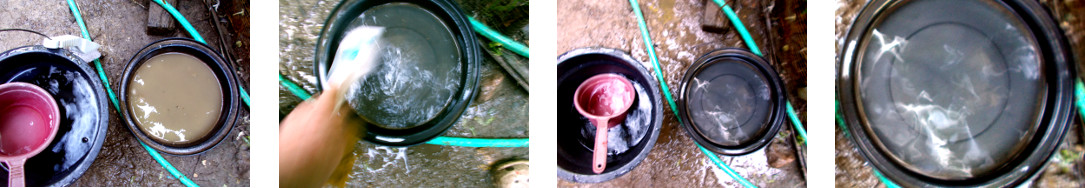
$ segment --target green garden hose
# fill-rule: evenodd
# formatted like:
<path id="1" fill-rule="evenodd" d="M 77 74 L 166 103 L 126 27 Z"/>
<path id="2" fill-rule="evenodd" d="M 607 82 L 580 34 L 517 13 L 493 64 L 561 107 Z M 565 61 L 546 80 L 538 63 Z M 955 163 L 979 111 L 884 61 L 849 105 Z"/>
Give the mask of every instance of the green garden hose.
<path id="1" fill-rule="evenodd" d="M 708 156 L 710 160 L 726 173 L 732 176 L 733 179 L 737 180 L 741 184 L 746 187 L 756 187 L 752 183 L 738 175 L 735 171 L 728 166 L 720 159 L 710 151 L 699 144 L 696 144 L 700 150 Z M 738 178 L 734 178 L 737 176 Z"/>
<path id="2" fill-rule="evenodd" d="M 206 44 L 206 42 L 198 32 L 187 20 L 184 16 L 177 11 L 174 7 L 167 3 L 161 0 L 151 0 L 153 1 L 161 6 L 177 20 L 182 26 L 191 36 L 195 40 L 201 43 Z M 238 86 L 241 99 L 242 99 L 246 106 L 250 106 L 250 101 L 248 93 L 241 85 Z"/>
<path id="3" fill-rule="evenodd" d="M 191 36 L 195 40 L 201 43 L 206 44 L 206 42 L 193 26 L 189 23 L 185 17 L 181 14 L 171 5 L 161 0 L 151 0 L 158 4 L 176 19 L 182 26 Z"/>
<path id="4" fill-rule="evenodd" d="M 728 18 L 732 23 L 751 52 L 759 56 L 763 56 L 763 55 L 749 33 L 746 28 L 737 15 L 723 0 L 712 0 L 719 5 Z M 806 132 L 802 124 L 789 101 L 786 102 L 786 110 L 790 119 L 796 130 L 799 134 L 805 146 Z"/>
<path id="5" fill-rule="evenodd" d="M 900 188 L 900 186 L 896 184 L 887 178 L 876 169 L 875 168 L 871 168 L 872 172 L 877 176 L 882 183 L 886 185 L 887 188 Z"/>
<path id="6" fill-rule="evenodd" d="M 1079 77 L 1079 79 L 1075 79 L 1075 90 L 1074 88 L 1075 105 L 1077 108 L 1079 116 L 1081 116 L 1083 121 L 1084 119 L 1085 121 L 1085 83 L 1084 85 L 1082 81 Z"/>
<path id="7" fill-rule="evenodd" d="M 305 100 L 311 97 L 311 95 L 305 90 L 299 86 L 294 83 L 290 81 L 281 74 L 279 74 L 279 80 L 281 85 L 283 86 L 290 92 L 294 95 L 303 100 Z"/>
<path id="8" fill-rule="evenodd" d="M 144 143 L 140 140 L 137 140 L 148 153 L 156 161 L 173 176 L 181 181 L 182 184 L 191 187 L 197 187 L 199 186 L 186 177 L 187 176 L 180 172 L 167 161 L 155 150 Z M 95 59 L 94 61 L 98 74 L 104 85 L 110 99 L 118 113 L 121 113 L 120 107 L 114 94 L 110 88 L 108 79 L 105 75 L 99 60 Z M 82 36 L 88 40 L 92 40 L 76 4 L 73 0 L 68 0 L 69 7 L 73 14 L 81 30 Z"/>
<path id="9" fill-rule="evenodd" d="M 802 128 L 803 126 L 797 115 L 790 102 L 786 102 L 786 111 L 788 116 L 793 124 L 796 128 L 796 130 L 799 134 L 800 138 L 802 138 L 802 142 L 805 146 L 806 140 L 805 142 L 806 136 L 806 131 Z"/>
<path id="10" fill-rule="evenodd" d="M 676 109 L 676 105 L 661 71 L 661 67 L 656 56 L 648 30 L 646 22 L 636 0 L 629 0 L 631 6 L 638 20 L 638 24 L 651 62 L 654 67 L 655 72 L 668 103 L 676 117 L 680 117 Z M 715 154 L 709 151 L 699 144 L 695 143 L 705 155 L 709 157 L 716 166 L 724 171 L 733 179 L 737 181 L 745 187 L 756 188 L 756 186 L 738 174 L 726 164 L 721 161 Z M 682 123 L 681 118 L 678 118 L 679 123 Z"/>
<path id="11" fill-rule="evenodd" d="M 836 101 L 835 106 L 835 118 L 838 125 L 843 131 L 846 137 L 851 138 L 850 134 L 847 130 L 847 126 L 844 120 L 842 115 L 839 101 Z M 901 187 L 890 180 L 882 174 L 875 168 L 870 168 L 876 177 L 878 177 L 879 181 L 886 185 L 887 188 L 899 188 Z"/>
<path id="12" fill-rule="evenodd" d="M 426 144 L 437 145 L 455 146 L 466 147 L 528 147 L 529 143 L 527 138 L 502 139 L 482 138 L 469 138 L 449 137 L 445 137 L 441 136 L 426 142 Z"/>
<path id="13" fill-rule="evenodd" d="M 471 17 L 468 17 L 474 31 L 487 38 L 493 41 L 500 43 L 503 47 L 512 51 L 520 55 L 525 57 L 529 57 L 529 51 L 528 47 L 510 38 L 503 35 Z"/>
<path id="14" fill-rule="evenodd" d="M 722 0 L 712 0 L 720 6 L 722 10 L 735 27 L 738 32 L 745 42 L 748 47 L 749 47 L 751 52 L 759 56 L 763 56 L 761 52 L 741 21 L 735 12 Z"/>

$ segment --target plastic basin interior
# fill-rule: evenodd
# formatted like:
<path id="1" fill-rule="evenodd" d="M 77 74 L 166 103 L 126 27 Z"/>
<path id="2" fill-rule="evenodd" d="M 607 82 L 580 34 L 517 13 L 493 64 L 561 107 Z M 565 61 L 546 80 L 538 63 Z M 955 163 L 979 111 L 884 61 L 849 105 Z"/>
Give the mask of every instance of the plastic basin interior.
<path id="1" fill-rule="evenodd" d="M 607 181 L 621 176 L 635 168 L 650 152 L 657 139 L 662 123 L 662 101 L 656 80 L 643 65 L 624 52 L 612 49 L 598 48 L 581 48 L 567 52 L 558 58 L 557 92 L 558 100 L 557 148 L 558 176 L 569 181 L 585 183 L 593 183 Z M 605 73 L 613 73 L 625 76 L 632 82 L 637 93 L 636 99 L 627 113 L 624 122 L 608 129 L 608 149 L 606 167 L 602 173 L 596 175 L 592 169 L 592 159 L 596 130 L 590 121 L 576 110 L 573 101 L 574 92 L 580 84 L 592 76 Z"/>
<path id="2" fill-rule="evenodd" d="M 0 53 L 0 83 L 23 82 L 33 84 L 44 89 L 53 97 L 59 107 L 60 122 L 56 135 L 47 148 L 37 155 L 28 159 L 25 168 L 25 182 L 27 186 L 67 186 L 76 180 L 91 166 L 98 155 L 107 133 L 109 120 L 109 112 L 108 99 L 101 81 L 91 65 L 65 50 L 49 49 L 36 45 L 19 47 Z M 0 177 L 7 177 L 9 172 L 5 169 L 0 169 Z M 8 185 L 7 178 L 0 178 L 0 185 Z"/>
<path id="3" fill-rule="evenodd" d="M 385 31 L 378 42 L 380 47 L 378 64 L 374 70 L 348 92 L 348 102 L 364 122 L 365 130 L 363 139 L 374 144 L 389 146 L 409 146 L 423 143 L 442 134 L 456 123 L 477 92 L 479 67 L 481 61 L 478 42 L 465 16 L 455 3 L 447 0 L 415 1 L 371 0 L 341 1 L 327 21 L 318 41 L 314 61 L 318 84 L 323 86 L 341 39 L 349 31 L 360 26 L 382 26 Z M 388 14 L 391 8 L 404 14 Z M 412 16 L 404 16 L 409 12 Z"/>
<path id="4" fill-rule="evenodd" d="M 893 181 L 906 186 L 1003 186 L 1021 183 L 1041 170 L 1063 137 L 1070 121 L 1073 71 L 1069 49 L 1062 32 L 1044 8 L 1034 1 L 952 1 L 915 0 L 911 1 L 872 1 L 862 9 L 846 37 L 839 65 L 837 91 L 848 129 L 862 154 L 874 166 Z"/>
<path id="5" fill-rule="evenodd" d="M 224 61 L 222 57 L 208 46 L 186 38 L 167 38 L 152 43 L 146 46 L 133 56 L 128 63 L 120 83 L 122 92 L 118 92 L 121 107 L 127 127 L 140 140 L 152 148 L 169 154 L 180 155 L 189 155 L 201 153 L 212 148 L 222 141 L 232 130 L 236 122 L 240 103 L 237 79 L 232 65 Z M 209 67 L 219 82 L 222 99 L 221 110 L 216 123 L 209 133 L 193 142 L 185 144 L 174 144 L 159 142 L 149 137 L 139 126 L 128 106 L 129 95 L 127 91 L 131 88 L 130 83 L 135 75 L 136 70 L 149 59 L 157 55 L 166 53 L 180 53 L 190 55 L 197 58 Z"/>
<path id="6" fill-rule="evenodd" d="M 772 67 L 762 58 L 742 49 L 729 48 L 710 51 L 699 58 L 688 68 L 679 88 L 678 99 L 678 111 L 682 119 L 683 127 L 696 142 L 714 152 L 730 156 L 744 155 L 762 148 L 770 143 L 785 122 L 784 117 L 785 96 L 781 79 Z"/>

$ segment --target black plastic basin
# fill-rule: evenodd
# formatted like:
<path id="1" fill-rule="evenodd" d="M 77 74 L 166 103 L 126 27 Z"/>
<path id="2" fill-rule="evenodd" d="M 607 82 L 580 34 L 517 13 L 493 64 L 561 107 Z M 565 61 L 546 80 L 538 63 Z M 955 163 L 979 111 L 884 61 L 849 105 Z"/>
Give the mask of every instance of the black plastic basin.
<path id="1" fill-rule="evenodd" d="M 848 130 L 862 155 L 878 170 L 892 181 L 905 187 L 948 186 L 981 187 L 1006 187 L 1018 185 L 1041 172 L 1063 138 L 1072 118 L 1072 80 L 1074 76 L 1073 58 L 1063 33 L 1054 20 L 1039 2 L 1027 0 L 980 1 L 943 1 L 933 0 L 891 1 L 877 0 L 869 3 L 861 10 L 846 37 L 840 53 L 837 82 L 837 95 Z"/>
<path id="2" fill-rule="evenodd" d="M 569 181 L 585 183 L 595 183 L 610 180 L 621 176 L 635 168 L 649 153 L 657 140 L 663 119 L 662 100 L 658 83 L 643 65 L 625 52 L 613 49 L 597 48 L 582 48 L 572 50 L 558 57 L 557 93 L 558 101 L 557 149 L 558 177 Z M 608 151 L 606 167 L 602 173 L 596 175 L 592 169 L 592 160 L 595 135 L 595 126 L 575 109 L 573 102 L 573 96 L 576 89 L 583 81 L 595 75 L 605 73 L 614 73 L 625 76 L 634 84 L 638 96 L 626 115 L 625 122 L 608 129 Z"/>
<path id="3" fill-rule="evenodd" d="M 690 66 L 682 80 L 677 97 L 678 111 L 682 119 L 683 127 L 696 142 L 714 152 L 730 156 L 744 155 L 762 148 L 770 143 L 785 122 L 784 113 L 786 99 L 781 79 L 773 68 L 762 58 L 748 51 L 741 49 L 730 48 L 711 51 L 699 58 Z"/>
<path id="4" fill-rule="evenodd" d="M 23 82 L 34 84 L 46 90 L 57 102 L 61 116 L 60 126 L 53 140 L 47 148 L 37 155 L 28 159 L 25 168 L 25 180 L 27 186 L 68 186 L 82 175 L 94 162 L 104 142 L 109 125 L 109 100 L 99 77 L 89 63 L 83 61 L 66 50 L 49 49 L 36 45 L 16 48 L 0 53 L 0 83 Z M 0 177 L 7 177 L 8 173 L 6 169 L 0 169 Z M 0 185 L 7 185 L 7 178 L 0 178 Z"/>
<path id="5" fill-rule="evenodd" d="M 232 130 L 236 122 L 240 104 L 238 80 L 235 74 L 232 64 L 228 63 L 215 51 L 206 45 L 187 38 L 167 38 L 152 43 L 146 46 L 133 56 L 128 63 L 120 83 L 119 101 L 126 125 L 137 138 L 152 148 L 169 154 L 180 155 L 189 155 L 201 153 L 212 148 L 222 141 Z M 197 58 L 208 66 L 214 74 L 219 82 L 222 94 L 222 109 L 214 128 L 207 135 L 188 144 L 172 144 L 159 142 L 151 138 L 140 128 L 131 112 L 129 112 L 128 95 L 129 84 L 135 75 L 137 69 L 150 58 L 163 53 L 180 53 L 190 55 Z"/>
<path id="6" fill-rule="evenodd" d="M 334 10 L 326 22 L 317 44 L 314 60 L 314 69 L 318 84 L 322 88 L 341 40 L 347 32 L 361 25 L 384 27 L 386 32 L 381 41 L 391 43 L 405 41 L 419 43 L 424 43 L 417 40 L 433 40 L 437 36 L 425 36 L 421 33 L 437 33 L 433 29 L 446 28 L 459 51 L 458 58 L 435 57 L 427 60 L 418 60 L 427 64 L 442 63 L 454 64 L 458 71 L 450 70 L 429 70 L 425 67 L 403 67 L 391 68 L 389 61 L 381 60 L 376 69 L 368 76 L 367 80 L 394 78 L 390 80 L 404 81 L 399 77 L 387 72 L 424 70 L 437 75 L 459 72 L 460 74 L 446 81 L 459 86 L 450 89 L 444 102 L 431 107 L 421 107 L 421 109 L 434 110 L 420 121 L 414 122 L 406 126 L 398 126 L 388 125 L 386 117 L 400 118 L 416 112 L 419 107 L 406 104 L 389 104 L 391 100 L 368 101 L 376 104 L 351 104 L 361 118 L 365 121 L 363 139 L 369 142 L 386 146 L 408 146 L 420 144 L 441 135 L 456 123 L 477 93 L 479 68 L 481 61 L 480 51 L 474 31 L 470 27 L 466 16 L 454 2 L 446 0 L 412 1 L 384 0 L 355 0 L 341 2 Z M 363 13 L 375 7 L 389 7 L 384 5 L 415 7 L 435 16 L 445 27 L 412 26 L 399 20 L 408 19 L 394 16 L 380 17 L 391 21 L 382 20 L 376 21 L 359 20 Z M 431 80 L 419 79 L 408 83 L 427 82 L 421 84 L 426 86 L 390 95 L 391 96 L 424 98 L 424 95 L 437 95 L 435 88 L 443 87 L 426 85 Z M 360 105 L 387 105 L 396 109 L 386 110 L 370 110 L 360 109 Z M 424 50 L 402 51 L 406 54 L 418 54 L 422 56 L 431 56 L 433 52 L 423 46 Z M 375 95 L 364 95 L 360 92 L 346 98 L 358 98 L 371 97 Z M 366 84 L 383 85 L 378 82 L 362 81 Z M 390 35 L 397 35 L 394 40 L 385 40 Z M 418 35 L 415 37 L 401 37 L 406 35 Z M 365 85 L 361 87 L 371 87 L 374 85 Z"/>

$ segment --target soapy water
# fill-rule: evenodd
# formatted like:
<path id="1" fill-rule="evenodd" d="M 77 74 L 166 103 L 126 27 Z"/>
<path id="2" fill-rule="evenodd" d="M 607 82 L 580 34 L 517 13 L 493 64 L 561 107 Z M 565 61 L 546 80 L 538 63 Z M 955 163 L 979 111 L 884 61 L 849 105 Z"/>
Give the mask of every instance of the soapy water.
<path id="1" fill-rule="evenodd" d="M 769 128 L 768 126 L 772 103 L 771 97 L 773 93 L 769 88 L 769 84 L 763 75 L 751 65 L 730 61 L 712 63 L 701 69 L 701 73 L 693 78 L 684 95 L 690 120 L 696 130 L 712 143 L 727 146 L 738 146 L 744 143 L 748 143 L 758 136 L 760 132 Z"/>
<path id="2" fill-rule="evenodd" d="M 415 5 L 403 3 L 393 3 L 378 6 L 366 11 L 350 24 L 350 27 L 367 26 L 385 27 L 385 31 L 377 42 L 380 49 L 375 71 L 365 76 L 361 80 L 350 87 L 346 99 L 361 117 L 380 126 L 388 128 L 408 128 L 419 125 L 432 119 L 450 103 L 452 95 L 462 86 L 460 51 L 448 27 L 432 13 Z"/>
<path id="3" fill-rule="evenodd" d="M 39 86 L 48 92 L 56 101 L 61 114 L 59 126 L 56 135 L 50 146 L 37 155 L 28 160 L 25 167 L 28 183 L 35 182 L 41 184 L 51 181 L 52 176 L 61 176 L 73 172 L 79 163 L 85 161 L 88 154 L 96 142 L 98 130 L 98 114 L 100 106 L 97 106 L 96 94 L 92 88 L 100 86 L 90 84 L 85 77 L 74 71 L 73 67 L 53 65 L 43 63 L 14 69 L 23 71 L 9 73 L 9 75 L 0 75 L 3 82 L 26 82 Z M 5 165 L 3 170 L 8 170 Z"/>
<path id="4" fill-rule="evenodd" d="M 356 153 L 365 156 L 361 158 L 365 161 L 358 161 L 367 173 L 373 173 L 386 171 L 389 168 L 404 168 L 409 174 L 410 170 L 410 165 L 408 161 L 406 152 L 408 148 L 402 147 L 398 147 L 377 146 L 370 148 L 365 148 L 364 152 L 360 152 Z M 400 162 L 402 159 L 402 166 L 397 166 Z"/>
<path id="5" fill-rule="evenodd" d="M 49 89 L 54 94 L 54 98 L 60 98 L 56 101 L 61 108 L 62 117 L 67 119 L 60 124 L 70 123 L 71 128 L 65 135 L 60 132 L 65 130 L 63 125 L 58 131 L 57 136 L 62 136 L 53 139 L 57 146 L 46 148 L 54 153 L 63 153 L 65 159 L 62 165 L 54 165 L 52 169 L 55 171 L 65 171 L 77 162 L 79 158 L 86 154 L 90 148 L 87 139 L 96 137 L 96 126 L 91 126 L 97 123 L 98 117 L 96 113 L 92 113 L 98 109 L 93 100 L 86 99 L 96 97 L 93 90 L 91 89 L 92 85 L 84 79 L 79 79 L 80 75 L 76 72 L 72 71 L 63 71 L 59 70 L 55 67 L 50 67 L 50 73 L 60 75 L 66 78 L 66 83 L 61 83 L 56 79 L 49 80 Z M 55 94 L 60 92 L 63 87 L 65 91 L 70 91 L 71 97 L 56 97 Z"/>
<path id="6" fill-rule="evenodd" d="M 694 123 L 708 123 L 703 126 L 710 126 L 714 128 L 704 129 L 697 129 L 709 139 L 718 144 L 727 145 L 738 145 L 743 141 L 747 140 L 753 135 L 741 132 L 742 126 L 752 119 L 754 108 L 747 103 L 755 100 L 751 88 L 746 84 L 737 84 L 740 82 L 745 83 L 741 79 L 733 76 L 724 76 L 719 79 L 735 81 L 725 81 L 723 86 L 715 86 L 720 89 L 723 89 L 724 93 L 710 93 L 700 79 L 694 78 L 696 85 L 693 93 L 703 95 L 709 95 L 713 94 L 727 96 L 722 98 L 712 97 L 698 97 L 706 100 L 703 101 L 693 101 L 699 104 L 701 108 L 693 109 Z M 701 122 L 708 118 L 709 122 Z M 723 100 L 717 101 L 712 99 Z"/>
<path id="7" fill-rule="evenodd" d="M 587 106 L 581 106 L 590 114 L 598 116 L 610 116 L 615 114 L 624 112 L 629 109 L 623 109 L 627 103 L 631 103 L 633 91 L 628 91 L 625 85 L 619 80 L 609 80 L 594 86 L 588 86 L 587 94 L 589 97 L 586 104 L 581 104 Z M 625 79 L 624 77 L 620 79 Z"/>
<path id="8" fill-rule="evenodd" d="M 960 179 L 978 176 L 989 172 L 1009 160 L 1024 147 L 1025 140 L 1033 134 L 1034 115 L 1042 86 L 1035 42 L 1027 31 L 1018 30 L 1022 24 L 1005 17 L 995 15 L 993 9 L 973 14 L 988 15 L 999 24 L 982 25 L 962 21 L 951 12 L 929 13 L 933 11 L 906 6 L 897 10 L 873 31 L 860 66 L 859 77 L 863 110 L 876 136 L 895 158 L 905 163 L 905 167 L 930 176 L 946 179 Z M 942 18 L 918 24 L 914 20 L 923 20 L 929 17 L 914 17 L 921 14 L 947 14 L 926 16 Z"/>

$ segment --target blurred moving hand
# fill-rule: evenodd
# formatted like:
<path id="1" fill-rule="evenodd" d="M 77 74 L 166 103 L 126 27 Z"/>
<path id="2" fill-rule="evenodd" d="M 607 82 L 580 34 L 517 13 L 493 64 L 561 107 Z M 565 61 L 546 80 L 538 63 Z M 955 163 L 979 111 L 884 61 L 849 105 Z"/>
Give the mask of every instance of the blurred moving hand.
<path id="1" fill-rule="evenodd" d="M 336 108 L 346 104 L 336 100 L 337 88 L 329 88 L 323 93 L 298 105 L 280 124 L 279 151 L 279 175 L 280 187 L 319 187 L 331 178 L 336 168 L 352 151 L 360 136 L 360 121 L 350 108 Z"/>

